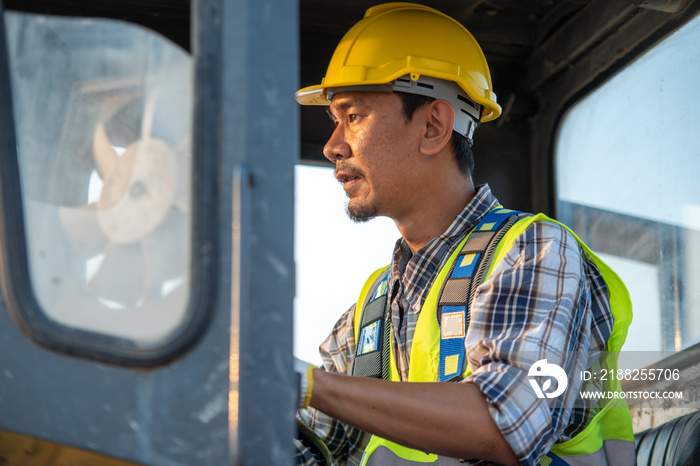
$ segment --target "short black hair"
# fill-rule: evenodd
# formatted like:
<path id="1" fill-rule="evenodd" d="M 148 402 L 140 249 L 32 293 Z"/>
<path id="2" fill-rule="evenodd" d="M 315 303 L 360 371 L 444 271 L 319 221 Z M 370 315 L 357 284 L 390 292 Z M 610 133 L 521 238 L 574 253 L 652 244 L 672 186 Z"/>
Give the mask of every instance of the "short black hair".
<path id="1" fill-rule="evenodd" d="M 453 130 L 451 140 L 451 146 L 456 158 L 458 167 L 461 173 L 465 175 L 472 175 L 475 167 L 474 156 L 472 148 L 467 138 Z M 407 122 L 411 121 L 416 111 L 420 108 L 435 100 L 434 98 L 427 96 L 402 92 L 395 92 L 402 101 L 403 114 Z"/>

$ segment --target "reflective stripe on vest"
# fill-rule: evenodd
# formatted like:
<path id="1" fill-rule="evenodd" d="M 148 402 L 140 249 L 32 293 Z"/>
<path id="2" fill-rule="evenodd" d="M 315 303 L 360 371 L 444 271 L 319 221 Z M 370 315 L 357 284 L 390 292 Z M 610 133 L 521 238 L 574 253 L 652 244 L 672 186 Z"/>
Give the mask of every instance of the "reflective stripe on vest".
<path id="1" fill-rule="evenodd" d="M 389 446 L 386 442 L 377 446 L 364 464 L 368 466 L 401 466 L 414 465 L 418 463 L 427 463 L 445 466 L 464 466 L 461 461 L 453 458 L 441 457 L 435 455 L 423 453 L 415 450 L 408 452 L 412 456 L 405 458 L 399 455 L 407 453 L 405 448 L 395 444 Z"/>
<path id="2" fill-rule="evenodd" d="M 632 465 L 636 463 L 630 415 L 625 400 L 621 398 L 612 398 L 600 411 L 583 431 L 570 440 L 554 445 L 548 455 L 542 458 L 541 465 L 557 465 L 556 461 L 564 461 L 568 464 L 577 466 L 608 465 Z M 510 228 L 497 244 L 493 253 L 493 258 L 487 266 L 481 282 L 488 277 L 497 263 L 504 258 L 518 236 L 535 221 L 549 221 L 559 224 L 573 234 L 586 255 L 597 267 L 605 281 L 609 292 L 611 309 L 615 318 L 613 328 L 605 349 L 609 354 L 602 367 L 614 370 L 617 366 L 617 355 L 625 340 L 632 316 L 631 303 L 626 287 L 615 273 L 584 244 L 569 228 L 541 214 L 521 219 Z M 411 352 L 408 381 L 415 382 L 436 382 L 440 371 L 440 321 L 436 318 L 439 303 L 443 303 L 440 293 L 466 242 L 466 237 L 448 259 L 435 280 L 422 307 L 416 326 Z M 448 464 L 439 462 L 447 459 L 401 446 L 376 436 L 372 436 L 363 456 L 362 465 L 386 464 L 405 465 L 425 463 Z M 368 280 L 358 301 L 355 319 L 355 337 L 357 342 L 362 312 L 370 290 L 388 274 L 388 267 L 378 271 Z M 399 380 L 393 355 L 389 347 L 389 380 Z M 391 453 L 393 463 L 373 460 L 374 453 L 386 458 Z M 608 389 L 621 392 L 620 382 L 614 379 Z M 466 364 L 461 372 L 463 378 L 471 374 L 470 365 Z"/>

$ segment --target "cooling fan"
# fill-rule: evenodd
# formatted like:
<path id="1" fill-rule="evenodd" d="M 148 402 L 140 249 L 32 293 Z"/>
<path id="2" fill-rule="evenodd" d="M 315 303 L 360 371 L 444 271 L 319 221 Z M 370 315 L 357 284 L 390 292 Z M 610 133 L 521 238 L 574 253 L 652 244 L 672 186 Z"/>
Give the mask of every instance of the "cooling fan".
<path id="1" fill-rule="evenodd" d="M 189 195 L 185 175 L 184 138 L 175 148 L 163 140 L 152 136 L 153 123 L 158 101 L 158 91 L 149 94 L 143 114 L 139 138 L 123 148 L 115 146 L 110 140 L 104 121 L 114 120 L 115 105 L 97 122 L 93 135 L 92 150 L 96 168 L 90 183 L 90 190 L 97 193 L 87 204 L 77 207 L 59 207 L 60 223 L 75 251 L 85 262 L 85 274 L 81 287 L 109 308 L 134 308 L 143 306 L 146 301 L 157 301 L 182 285 L 187 274 L 189 237 Z"/>

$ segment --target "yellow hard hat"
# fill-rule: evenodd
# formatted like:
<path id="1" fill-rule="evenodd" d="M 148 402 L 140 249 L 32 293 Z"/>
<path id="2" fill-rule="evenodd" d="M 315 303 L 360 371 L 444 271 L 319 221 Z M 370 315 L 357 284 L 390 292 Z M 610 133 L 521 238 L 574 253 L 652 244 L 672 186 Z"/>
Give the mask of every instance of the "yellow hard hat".
<path id="1" fill-rule="evenodd" d="M 486 122 L 498 118 L 501 113 L 492 85 L 488 65 L 480 47 L 472 35 L 459 22 L 436 10 L 425 6 L 409 3 L 389 3 L 370 8 L 362 19 L 347 32 L 336 48 L 321 84 L 300 89 L 295 96 L 301 105 L 329 105 L 328 89 L 387 84 L 406 76 L 416 83 L 422 76 L 436 78 L 456 83 L 478 107 L 481 115 L 480 122 Z"/>

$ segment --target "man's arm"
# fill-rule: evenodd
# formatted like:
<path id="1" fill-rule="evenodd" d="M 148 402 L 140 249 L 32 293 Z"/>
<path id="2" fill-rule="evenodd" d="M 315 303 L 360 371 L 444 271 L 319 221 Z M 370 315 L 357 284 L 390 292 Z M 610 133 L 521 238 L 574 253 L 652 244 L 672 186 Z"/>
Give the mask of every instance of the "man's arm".
<path id="1" fill-rule="evenodd" d="M 497 427 L 489 413 L 485 397 L 473 383 L 421 383 L 393 382 L 375 379 L 345 376 L 316 369 L 313 373 L 313 390 L 310 405 L 339 420 L 408 447 L 454 458 L 484 459 L 508 465 L 518 464 L 517 458 Z"/>
<path id="2" fill-rule="evenodd" d="M 313 408 L 302 410 L 298 412 L 301 421 L 311 428 L 328 447 L 335 459 L 339 460 L 342 464 L 353 465 L 359 464 L 361 459 L 363 450 L 369 439 L 369 435 L 355 427 L 341 422 Z M 355 306 L 353 305 L 338 320 L 327 339 L 322 343 L 319 349 L 325 371 L 329 373 L 348 373 L 354 351 L 354 343 L 353 326 Z M 304 450 L 300 450 L 297 460 L 297 464 L 317 464 L 313 460 L 307 463 Z"/>

